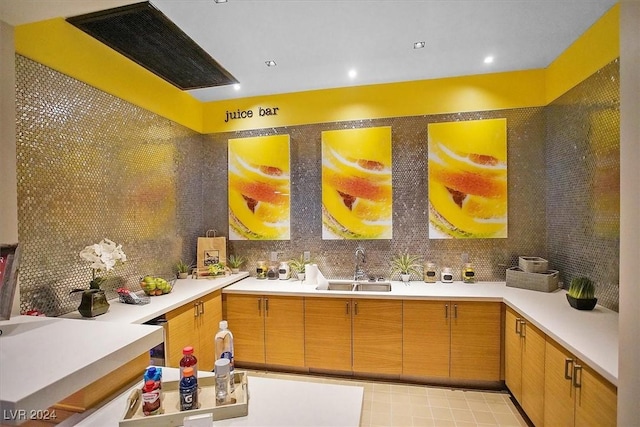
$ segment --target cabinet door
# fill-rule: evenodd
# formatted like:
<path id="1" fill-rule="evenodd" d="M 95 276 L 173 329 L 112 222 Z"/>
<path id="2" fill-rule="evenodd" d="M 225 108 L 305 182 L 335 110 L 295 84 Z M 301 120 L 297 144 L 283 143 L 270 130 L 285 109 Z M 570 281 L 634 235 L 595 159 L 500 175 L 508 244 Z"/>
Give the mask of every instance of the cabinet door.
<path id="1" fill-rule="evenodd" d="M 264 302 L 262 297 L 253 295 L 243 295 L 229 294 L 227 297 L 227 319 L 229 327 L 234 336 L 234 360 L 240 363 L 244 362 L 251 363 L 265 363 L 264 332 L 264 322 L 263 318 L 264 306 Z"/>
<path id="2" fill-rule="evenodd" d="M 602 427 L 611 426 L 616 426 L 617 422 L 617 388 L 586 365 L 582 367 L 577 373 L 577 383 L 581 386 L 577 388 L 576 397 L 575 425 L 580 427 L 585 426 Z"/>
<path id="3" fill-rule="evenodd" d="M 267 364 L 282 365 L 304 367 L 304 300 L 300 297 L 291 297 L 269 296 L 265 298 L 265 352 Z"/>
<path id="4" fill-rule="evenodd" d="M 439 301 L 420 301 L 404 300 L 403 305 L 403 374 L 410 376 L 449 377 L 450 329 L 448 312 L 449 302 Z"/>
<path id="5" fill-rule="evenodd" d="M 219 323 L 222 318 L 222 299 L 220 291 L 215 291 L 200 299 L 201 305 L 201 312 L 198 317 L 199 349 L 196 354 L 198 359 L 198 369 L 205 371 L 213 371 L 216 357 L 215 352 L 215 345 L 214 341 L 215 335 L 219 328 Z"/>
<path id="6" fill-rule="evenodd" d="M 544 423 L 546 426 L 563 427 L 574 427 L 574 410 L 575 390 L 572 385 L 572 364 L 569 364 L 565 373 L 565 361 L 574 361 L 574 357 L 562 347 L 552 340 L 547 337 L 545 348 L 544 401 Z M 570 377 L 566 379 L 565 374 Z"/>
<path id="7" fill-rule="evenodd" d="M 522 386 L 521 380 L 522 376 L 522 360 L 521 349 L 522 345 L 521 330 L 521 319 L 518 313 L 507 307 L 505 317 L 505 328 L 504 332 L 505 340 L 505 383 L 518 402 L 522 402 L 521 390 Z"/>
<path id="8" fill-rule="evenodd" d="M 182 356 L 182 351 L 185 346 L 194 346 L 194 354 L 198 356 L 200 352 L 199 345 L 198 318 L 196 315 L 199 309 L 197 301 L 188 303 L 169 312 L 166 315 L 167 322 L 165 326 L 165 364 L 170 367 L 178 367 Z"/>
<path id="9" fill-rule="evenodd" d="M 402 301 L 396 300 L 377 300 L 353 299 L 353 371 L 362 372 L 392 374 L 402 374 Z"/>
<path id="10" fill-rule="evenodd" d="M 305 298 L 305 364 L 308 368 L 312 368 L 332 370 L 351 371 L 352 362 L 351 349 L 351 303 L 349 299 L 331 298 Z"/>
<path id="11" fill-rule="evenodd" d="M 545 367 L 544 363 L 545 359 L 545 334 L 533 325 L 527 321 L 522 326 L 522 332 L 523 336 L 522 345 L 522 387 L 521 406 L 535 426 L 540 427 L 544 426 L 544 377 Z"/>
<path id="12" fill-rule="evenodd" d="M 450 308 L 451 324 L 451 348 L 450 377 L 458 379 L 500 381 L 501 355 L 501 303 L 491 302 L 452 302 L 453 312 Z"/>

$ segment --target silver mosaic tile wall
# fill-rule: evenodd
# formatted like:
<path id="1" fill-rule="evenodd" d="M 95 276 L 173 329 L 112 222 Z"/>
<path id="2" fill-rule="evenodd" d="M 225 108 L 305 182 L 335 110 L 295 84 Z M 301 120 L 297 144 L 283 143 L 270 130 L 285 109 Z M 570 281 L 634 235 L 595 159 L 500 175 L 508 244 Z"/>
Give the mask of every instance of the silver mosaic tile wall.
<path id="1" fill-rule="evenodd" d="M 188 262 L 195 260 L 196 238 L 210 228 L 228 237 L 227 200 L 227 140 L 232 138 L 289 133 L 291 140 L 291 241 L 229 241 L 228 253 L 239 253 L 248 257 L 247 269 L 254 270 L 257 260 L 268 260 L 270 252 L 276 251 L 280 260 L 288 260 L 308 250 L 326 276 L 341 278 L 353 276 L 355 247 L 360 243 L 367 251 L 366 271 L 372 275 L 389 277 L 389 257 L 407 250 L 441 266 L 454 267 L 458 279 L 463 253 L 469 254 L 479 280 L 505 280 L 505 268 L 517 264 L 518 255 L 543 256 L 568 279 L 584 271 L 597 276 L 598 296 L 606 306 L 617 310 L 618 250 L 617 212 L 597 197 L 602 187 L 609 188 L 619 161 L 619 138 L 617 134 L 617 63 L 606 67 L 549 107 L 342 122 L 206 135 L 201 135 L 18 55 L 17 60 L 17 122 L 19 238 L 23 246 L 21 309 L 38 309 L 52 316 L 75 310 L 80 301 L 68 295 L 70 289 L 86 287 L 92 273 L 77 254 L 83 247 L 106 237 L 122 244 L 130 261 L 117 269 L 108 289 L 110 298 L 121 283 L 136 289 L 138 276 L 146 273 L 170 275 L 174 262 L 181 258 Z M 509 238 L 501 239 L 428 240 L 427 158 L 427 124 L 435 122 L 506 117 L 508 136 Z M 357 241 L 321 240 L 321 132 L 325 130 L 391 125 L 393 150 L 394 218 L 393 240 Z"/>
<path id="2" fill-rule="evenodd" d="M 192 243 L 201 229 L 201 162 L 202 136 L 172 122 L 18 55 L 16 59 L 17 83 L 17 151 L 19 240 L 22 245 L 21 282 L 21 307 L 23 311 L 37 309 L 49 315 L 58 315 L 75 310 L 79 304 L 79 294 L 69 295 L 71 288 L 87 288 L 92 275 L 87 262 L 81 260 L 78 254 L 81 249 L 106 237 L 122 245 L 129 262 L 116 268 L 105 286 L 109 298 L 118 297 L 114 290 L 123 283 L 138 291 L 138 278 L 143 274 L 171 275 L 174 263 L 181 258 L 190 259 L 196 257 Z"/>
<path id="3" fill-rule="evenodd" d="M 560 271 L 566 285 L 573 277 L 589 276 L 596 284 L 596 296 L 603 305 L 618 312 L 619 282 L 620 124 L 619 105 L 619 64 L 617 59 L 565 94 L 545 109 L 547 128 L 547 240 L 549 255 L 553 268 Z"/>
<path id="4" fill-rule="evenodd" d="M 204 178 L 205 193 L 219 193 L 223 200 L 227 197 L 226 188 L 220 188 L 218 183 L 225 182 L 226 142 L 231 138 L 279 134 L 289 134 L 291 145 L 291 241 L 234 241 L 229 244 L 231 250 L 249 257 L 248 267 L 253 269 L 257 260 L 269 260 L 270 251 L 278 251 L 280 261 L 298 257 L 308 250 L 325 275 L 335 278 L 352 278 L 354 271 L 354 250 L 359 243 L 367 252 L 366 271 L 371 275 L 389 277 L 389 260 L 394 255 L 406 251 L 421 255 L 424 259 L 435 262 L 438 268 L 451 267 L 456 271 L 454 277 L 459 281 L 463 253 L 467 254 L 474 265 L 478 280 L 505 280 L 505 268 L 517 264 L 518 255 L 532 255 L 546 257 L 545 186 L 544 176 L 545 160 L 544 140 L 545 134 L 544 112 L 542 107 L 490 112 L 468 113 L 343 122 L 208 135 L 205 149 L 208 166 L 204 173 L 212 178 Z M 508 125 L 509 239 L 428 240 L 427 158 L 427 124 L 435 122 L 506 117 Z M 375 126 L 392 126 L 394 203 L 393 210 L 393 239 L 360 241 L 322 240 L 321 207 L 321 132 L 326 130 L 370 127 Z M 210 200 L 205 202 L 205 220 L 207 227 L 216 229 L 227 235 L 227 205 Z"/>

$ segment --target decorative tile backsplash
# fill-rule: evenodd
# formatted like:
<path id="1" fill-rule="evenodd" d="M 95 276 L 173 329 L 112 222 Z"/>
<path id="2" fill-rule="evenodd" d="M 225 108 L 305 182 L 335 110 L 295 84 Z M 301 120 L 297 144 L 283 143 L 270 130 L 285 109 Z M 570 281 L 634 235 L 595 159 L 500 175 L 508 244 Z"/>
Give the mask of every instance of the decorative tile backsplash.
<path id="1" fill-rule="evenodd" d="M 269 253 L 276 250 L 280 260 L 288 260 L 308 250 L 325 275 L 336 278 L 353 276 L 355 247 L 360 243 L 367 252 L 365 268 L 370 275 L 389 277 L 389 257 L 405 251 L 418 254 L 440 267 L 451 266 L 459 281 L 463 253 L 469 255 L 479 281 L 505 280 L 505 268 L 517 264 L 518 255 L 547 257 L 551 268 L 560 270 L 565 281 L 583 272 L 597 279 L 598 295 L 606 306 L 617 310 L 618 286 L 618 213 L 598 195 L 602 188 L 609 188 L 619 162 L 619 137 L 611 136 L 619 119 L 617 104 L 618 62 L 610 64 L 548 107 L 340 122 L 202 135 L 18 55 L 17 60 L 17 127 L 19 238 L 24 250 L 21 277 L 21 309 L 38 309 L 52 316 L 75 310 L 80 301 L 69 293 L 70 289 L 87 287 L 92 273 L 78 255 L 79 250 L 106 237 L 122 244 L 129 261 L 116 270 L 107 295 L 115 298 L 114 289 L 122 283 L 138 290 L 137 279 L 144 274 L 171 275 L 173 264 L 179 259 L 195 261 L 196 238 L 212 228 L 227 236 L 227 141 L 231 138 L 284 134 L 290 135 L 291 177 L 291 241 L 232 241 L 227 252 L 242 254 L 250 260 L 244 268 L 254 272 L 257 260 L 269 260 Z M 509 238 L 503 239 L 428 240 L 427 129 L 428 123 L 506 117 L 508 146 Z M 393 185 L 393 239 L 360 241 L 322 240 L 321 193 L 321 131 L 362 127 L 392 126 Z M 597 114 L 597 105 L 608 103 L 611 108 Z M 613 185 L 612 198 L 620 191 Z"/>

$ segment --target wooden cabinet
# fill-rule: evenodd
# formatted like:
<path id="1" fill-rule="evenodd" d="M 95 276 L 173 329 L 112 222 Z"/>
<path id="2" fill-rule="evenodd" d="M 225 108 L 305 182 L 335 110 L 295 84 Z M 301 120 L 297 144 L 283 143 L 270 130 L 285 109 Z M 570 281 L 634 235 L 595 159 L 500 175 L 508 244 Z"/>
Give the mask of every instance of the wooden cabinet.
<path id="1" fill-rule="evenodd" d="M 348 371 L 397 375 L 401 373 L 402 365 L 402 301 L 377 299 L 313 298 L 307 298 L 305 302 L 305 361 L 308 368 L 342 371 Z"/>
<path id="2" fill-rule="evenodd" d="M 505 318 L 505 382 L 507 386 L 535 426 L 540 427 L 544 426 L 545 353 L 545 334 L 512 309 L 507 306 Z"/>
<path id="3" fill-rule="evenodd" d="M 617 422 L 617 388 L 553 340 L 547 337 L 545 349 L 544 400 L 544 421 L 547 426 L 561 427 L 588 426 L 598 427 L 609 426 L 615 426 Z"/>
<path id="4" fill-rule="evenodd" d="M 492 302 L 446 301 L 404 301 L 403 316 L 403 374 L 409 376 L 422 376 L 445 377 L 457 379 L 487 381 L 499 381 L 501 364 L 501 304 Z"/>
<path id="5" fill-rule="evenodd" d="M 280 365 L 294 367 L 304 367 L 304 299 L 299 297 L 264 296 L 229 294 L 226 298 L 226 317 L 230 329 L 234 335 L 234 358 L 237 363 Z"/>
<path id="6" fill-rule="evenodd" d="M 449 302 L 437 301 L 405 300 L 403 304 L 403 374 L 409 376 L 440 377 L 449 377 L 450 349 L 450 321 L 448 313 Z"/>
<path id="7" fill-rule="evenodd" d="M 182 349 L 186 346 L 194 346 L 194 355 L 198 358 L 198 370 L 212 371 L 214 367 L 215 355 L 214 338 L 222 318 L 222 301 L 221 290 L 213 292 L 173 310 L 166 314 L 165 336 L 166 362 L 167 366 L 178 367 L 182 354 Z"/>

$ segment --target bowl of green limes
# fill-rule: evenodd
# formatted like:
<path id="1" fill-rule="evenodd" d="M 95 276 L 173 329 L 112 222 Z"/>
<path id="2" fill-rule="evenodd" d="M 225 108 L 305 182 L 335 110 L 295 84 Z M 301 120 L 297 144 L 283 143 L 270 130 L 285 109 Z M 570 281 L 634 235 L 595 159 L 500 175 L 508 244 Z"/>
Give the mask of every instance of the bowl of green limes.
<path id="1" fill-rule="evenodd" d="M 167 294 L 171 292 L 176 279 L 174 278 L 170 279 L 166 279 L 162 277 L 154 276 L 150 275 L 146 275 L 140 279 L 140 285 L 145 294 L 151 296 L 157 296 Z"/>

